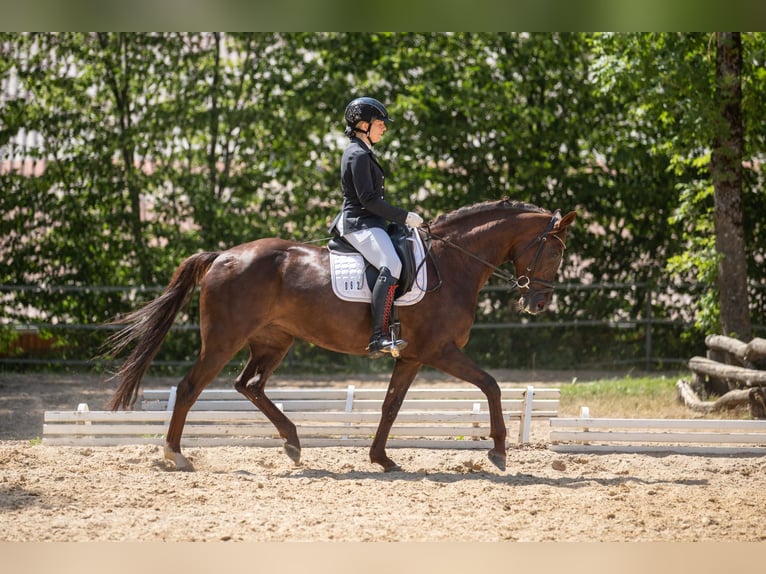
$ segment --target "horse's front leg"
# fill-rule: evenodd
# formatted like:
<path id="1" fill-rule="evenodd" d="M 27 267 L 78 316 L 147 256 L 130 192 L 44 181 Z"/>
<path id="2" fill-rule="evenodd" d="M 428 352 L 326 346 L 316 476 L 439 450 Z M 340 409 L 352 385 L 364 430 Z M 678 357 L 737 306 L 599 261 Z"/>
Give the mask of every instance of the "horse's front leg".
<path id="1" fill-rule="evenodd" d="M 395 364 L 394 369 L 388 387 L 387 393 L 382 406 L 380 421 L 370 449 L 370 459 L 372 463 L 380 464 L 385 472 L 400 470 L 399 466 L 386 455 L 386 445 L 390 431 L 410 386 L 421 367 L 421 363 L 405 361 L 399 358 Z"/>
<path id="2" fill-rule="evenodd" d="M 482 369 L 456 346 L 452 346 L 442 350 L 438 357 L 427 362 L 432 366 L 448 374 L 475 385 L 480 388 L 487 398 L 490 417 L 490 436 L 494 442 L 494 446 L 488 453 L 489 460 L 501 470 L 506 470 L 506 442 L 507 432 L 502 410 L 500 387 L 494 378 Z"/>

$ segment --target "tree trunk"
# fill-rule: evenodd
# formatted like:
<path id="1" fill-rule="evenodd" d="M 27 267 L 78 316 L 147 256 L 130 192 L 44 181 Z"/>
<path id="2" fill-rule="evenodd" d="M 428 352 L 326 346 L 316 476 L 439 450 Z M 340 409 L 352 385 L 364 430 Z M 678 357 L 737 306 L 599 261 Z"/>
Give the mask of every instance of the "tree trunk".
<path id="1" fill-rule="evenodd" d="M 743 146 L 741 73 L 742 69 L 742 42 L 740 33 L 722 33 L 717 33 L 716 92 L 720 112 L 711 157 L 711 173 L 714 187 L 716 250 L 720 257 L 718 272 L 718 281 L 721 327 L 724 335 L 734 336 L 748 342 L 752 336 L 747 287 L 747 272 L 743 223 L 742 190 L 742 164 Z"/>

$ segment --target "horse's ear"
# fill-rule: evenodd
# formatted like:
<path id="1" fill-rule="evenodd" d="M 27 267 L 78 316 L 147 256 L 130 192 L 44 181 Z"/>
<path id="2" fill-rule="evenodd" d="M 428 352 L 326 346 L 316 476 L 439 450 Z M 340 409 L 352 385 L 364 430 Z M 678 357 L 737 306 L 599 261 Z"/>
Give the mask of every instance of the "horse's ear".
<path id="1" fill-rule="evenodd" d="M 565 216 L 560 220 L 556 226 L 558 229 L 562 229 L 566 227 L 574 221 L 576 217 L 576 211 L 571 211 Z"/>

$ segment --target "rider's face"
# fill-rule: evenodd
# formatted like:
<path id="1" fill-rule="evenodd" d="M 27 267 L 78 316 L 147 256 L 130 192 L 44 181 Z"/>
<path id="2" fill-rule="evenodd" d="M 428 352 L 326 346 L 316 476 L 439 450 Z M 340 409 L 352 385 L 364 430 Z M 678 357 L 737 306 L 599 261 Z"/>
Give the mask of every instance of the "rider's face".
<path id="1" fill-rule="evenodd" d="M 387 130 L 386 125 L 384 121 L 379 119 L 375 119 L 372 123 L 369 136 L 371 143 L 376 143 L 380 141 L 383 135 Z"/>

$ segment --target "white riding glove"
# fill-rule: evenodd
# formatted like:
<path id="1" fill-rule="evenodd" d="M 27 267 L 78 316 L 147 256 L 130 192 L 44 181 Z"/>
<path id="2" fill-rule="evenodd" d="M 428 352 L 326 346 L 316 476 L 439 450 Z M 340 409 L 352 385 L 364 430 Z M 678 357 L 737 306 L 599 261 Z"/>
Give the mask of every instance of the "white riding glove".
<path id="1" fill-rule="evenodd" d="M 421 227 L 424 221 L 422 217 L 417 214 L 413 212 L 409 212 L 406 217 L 406 221 L 405 222 L 407 226 L 412 228 Z"/>

